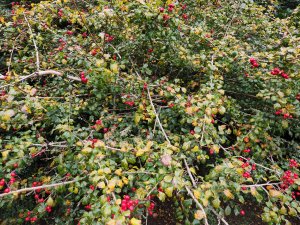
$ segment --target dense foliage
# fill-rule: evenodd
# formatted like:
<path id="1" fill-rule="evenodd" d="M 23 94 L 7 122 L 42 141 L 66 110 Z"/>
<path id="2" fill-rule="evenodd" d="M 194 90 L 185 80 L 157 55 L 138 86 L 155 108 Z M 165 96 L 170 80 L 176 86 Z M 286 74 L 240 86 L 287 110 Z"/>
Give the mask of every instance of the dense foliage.
<path id="1" fill-rule="evenodd" d="M 138 0 L 133 1 L 123 0 L 58 0 L 35 3 L 13 3 L 10 8 L 3 6 L 0 10 L 0 105 L 0 220 L 5 224 L 128 224 L 137 225 L 155 215 L 156 203 L 170 198 L 177 209 L 174 216 L 179 224 L 227 224 L 226 215 L 248 215 L 243 206 L 249 201 L 258 202 L 262 209 L 261 219 L 270 224 L 290 224 L 289 219 L 300 214 L 300 181 L 299 177 L 300 122 L 300 7 L 296 5 L 283 17 L 281 4 L 275 1 L 255 2 L 251 0 L 188 0 L 184 1 Z"/>

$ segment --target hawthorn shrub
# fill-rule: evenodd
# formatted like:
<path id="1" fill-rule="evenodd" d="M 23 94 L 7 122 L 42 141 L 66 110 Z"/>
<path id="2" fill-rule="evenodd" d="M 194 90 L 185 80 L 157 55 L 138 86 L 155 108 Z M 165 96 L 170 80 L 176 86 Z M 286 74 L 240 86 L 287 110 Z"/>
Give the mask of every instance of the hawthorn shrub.
<path id="1" fill-rule="evenodd" d="M 11 8 L 2 7 L 0 19 L 0 73 L 1 106 L 0 111 L 0 199 L 0 220 L 5 224 L 127 224 L 138 225 L 152 216 L 157 216 L 156 205 L 160 201 L 171 200 L 177 209 L 174 216 L 179 224 L 228 224 L 226 217 L 231 214 L 247 216 L 244 206 L 250 201 L 256 202 L 262 209 L 261 219 L 269 224 L 290 224 L 289 219 L 300 214 L 299 144 L 300 140 L 300 66 L 299 6 L 292 11 L 288 18 L 281 19 L 276 17 L 279 4 L 275 1 L 262 5 L 249 0 L 210 1 L 206 0 L 166 1 L 123 0 L 105 1 L 55 0 L 36 3 L 22 2 L 11 3 Z"/>

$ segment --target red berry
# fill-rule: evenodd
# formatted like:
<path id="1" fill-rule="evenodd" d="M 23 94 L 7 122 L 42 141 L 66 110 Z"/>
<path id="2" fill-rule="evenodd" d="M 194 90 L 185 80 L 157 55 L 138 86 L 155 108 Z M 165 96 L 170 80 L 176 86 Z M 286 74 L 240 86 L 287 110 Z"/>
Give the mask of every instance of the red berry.
<path id="1" fill-rule="evenodd" d="M 82 37 L 85 38 L 87 37 L 87 33 L 85 31 L 83 34 L 82 32 Z"/>
<path id="2" fill-rule="evenodd" d="M 183 19 L 187 20 L 188 19 L 188 15 L 187 14 L 183 14 L 182 17 Z"/>
<path id="3" fill-rule="evenodd" d="M 13 164 L 13 166 L 15 169 L 18 168 L 18 163 L 14 163 L 16 164 Z"/>
<path id="4" fill-rule="evenodd" d="M 6 180 L 2 179 L 0 181 L 0 186 L 4 186 L 5 185 L 5 181 Z"/>
<path id="5" fill-rule="evenodd" d="M 31 220 L 32 224 L 33 223 L 37 221 L 37 217 L 32 217 Z"/>
<path id="6" fill-rule="evenodd" d="M 88 81 L 88 79 L 84 77 L 85 78 L 81 78 L 82 83 L 86 84 Z"/>
<path id="7" fill-rule="evenodd" d="M 195 134 L 195 131 L 194 130 L 190 130 L 190 134 L 193 135 Z"/>
<path id="8" fill-rule="evenodd" d="M 243 217 L 245 215 L 245 211 L 243 210 L 241 210 L 240 213 Z"/>
<path id="9" fill-rule="evenodd" d="M 160 7 L 159 10 L 161 13 L 164 12 L 164 8 L 162 7 Z"/>
<path id="10" fill-rule="evenodd" d="M 4 191 L 4 193 L 9 193 L 10 192 L 10 188 L 6 188 Z"/>
<path id="11" fill-rule="evenodd" d="M 11 172 L 10 176 L 11 174 L 11 177 L 15 177 L 16 175 L 16 173 L 15 172 Z"/>

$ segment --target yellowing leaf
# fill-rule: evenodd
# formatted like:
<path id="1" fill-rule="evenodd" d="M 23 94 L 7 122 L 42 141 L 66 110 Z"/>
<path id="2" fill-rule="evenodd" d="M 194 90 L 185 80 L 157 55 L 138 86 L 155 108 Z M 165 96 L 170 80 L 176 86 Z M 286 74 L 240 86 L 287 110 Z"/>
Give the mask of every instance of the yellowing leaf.
<path id="1" fill-rule="evenodd" d="M 271 197 L 278 198 L 282 196 L 282 192 L 272 189 L 273 190 L 269 190 L 269 193 Z"/>
<path id="2" fill-rule="evenodd" d="M 112 72 L 117 73 L 119 70 L 118 64 L 116 63 L 114 63 L 110 65 L 110 68 Z"/>
<path id="3" fill-rule="evenodd" d="M 230 199 L 234 199 L 234 196 L 229 189 L 225 189 L 224 192 L 225 196 Z"/>
<path id="4" fill-rule="evenodd" d="M 199 220 L 203 220 L 201 219 L 205 218 L 205 215 L 203 211 L 201 210 L 197 210 L 194 215 L 195 219 Z"/>
<path id="5" fill-rule="evenodd" d="M 0 153 L 2 153 L 2 156 L 3 160 L 6 160 L 10 151 L 11 150 L 7 150 Z"/>
<path id="6" fill-rule="evenodd" d="M 202 203 L 204 207 L 207 207 L 209 202 L 208 199 L 202 199 Z"/>
<path id="7" fill-rule="evenodd" d="M 168 197 L 172 197 L 174 187 L 173 189 L 173 187 L 169 187 L 165 189 L 165 192 Z"/>
<path id="8" fill-rule="evenodd" d="M 50 195 L 46 203 L 46 205 L 53 207 L 54 205 L 54 201 Z"/>
<path id="9" fill-rule="evenodd" d="M 133 225 L 141 225 L 141 220 L 135 219 L 137 218 L 133 218 L 130 220 L 130 224 Z"/>
<path id="10" fill-rule="evenodd" d="M 105 188 L 105 186 L 106 186 L 104 182 L 103 181 L 98 183 L 97 187 L 101 189 Z"/>
<path id="11" fill-rule="evenodd" d="M 196 199 L 199 199 L 201 194 L 198 190 L 194 190 L 194 195 Z"/>

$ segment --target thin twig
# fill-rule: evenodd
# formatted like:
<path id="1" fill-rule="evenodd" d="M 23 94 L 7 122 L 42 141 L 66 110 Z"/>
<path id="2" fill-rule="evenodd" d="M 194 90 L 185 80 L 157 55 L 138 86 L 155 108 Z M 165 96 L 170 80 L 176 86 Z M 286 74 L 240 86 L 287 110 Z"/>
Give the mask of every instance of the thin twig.
<path id="1" fill-rule="evenodd" d="M 222 219 L 221 220 L 225 225 L 229 225 L 227 221 L 222 217 L 210 206 L 209 205 L 209 209 L 216 215 L 218 219 Z"/>
<path id="2" fill-rule="evenodd" d="M 186 185 L 185 187 L 188 193 L 193 199 L 198 207 L 201 209 L 204 214 L 204 217 L 205 225 L 209 225 L 207 218 L 206 212 L 205 211 L 202 205 L 201 204 L 195 197 L 191 191 Z"/>
<path id="3" fill-rule="evenodd" d="M 168 143 L 169 144 L 171 145 L 171 143 L 160 121 L 159 117 L 157 113 L 151 97 L 149 89 L 147 88 L 148 97 L 151 105 L 153 109 L 154 113 L 156 117 L 156 119 L 160 127 L 161 131 L 162 131 L 164 136 Z"/>
<path id="4" fill-rule="evenodd" d="M 35 48 L 36 58 L 36 62 L 37 72 L 39 72 L 40 68 L 40 64 L 39 57 L 38 48 L 35 40 L 34 35 L 29 22 L 27 19 L 27 16 L 26 18 L 25 13 L 23 13 L 25 19 L 29 28 L 30 33 L 32 37 L 33 43 Z"/>
<path id="5" fill-rule="evenodd" d="M 0 198 L 8 195 L 24 192 L 35 191 L 33 190 L 41 189 L 50 188 L 64 185 L 76 182 L 77 180 L 78 182 L 77 178 L 76 180 L 69 181 L 58 183 L 47 185 L 38 186 L 34 187 L 19 189 L 20 190 L 11 191 L 7 193 L 4 193 L 0 194 Z"/>
<path id="6" fill-rule="evenodd" d="M 195 181 L 192 175 L 188 165 L 186 161 L 186 159 L 184 159 L 184 162 L 188 173 L 190 177 L 194 188 L 198 187 L 197 186 Z"/>
<path id="7" fill-rule="evenodd" d="M 260 184 L 246 185 L 241 185 L 241 187 L 258 187 L 268 186 L 272 185 L 270 186 L 282 184 L 282 182 L 277 182 L 279 183 L 268 183 Z"/>
<path id="8" fill-rule="evenodd" d="M 21 76 L 20 79 L 12 83 L 1 86 L 0 89 L 4 88 L 5 87 L 12 86 L 17 83 L 24 81 L 24 80 L 38 76 L 41 76 L 53 74 L 61 77 L 62 73 L 54 70 L 45 70 L 47 71 L 43 71 L 35 72 L 26 76 Z M 71 80 L 80 81 L 81 81 L 81 79 L 76 77 L 70 76 L 68 74 L 67 78 Z M 5 79 L 5 76 L 0 76 L 0 79 Z"/>

